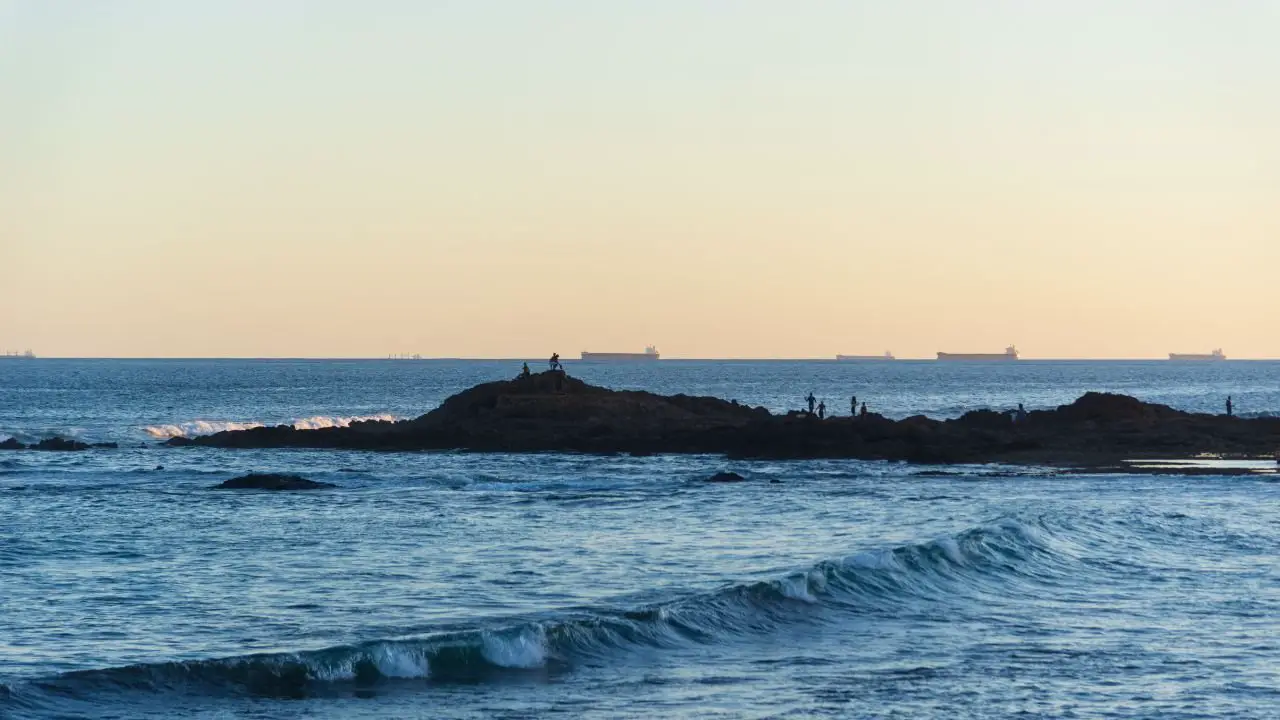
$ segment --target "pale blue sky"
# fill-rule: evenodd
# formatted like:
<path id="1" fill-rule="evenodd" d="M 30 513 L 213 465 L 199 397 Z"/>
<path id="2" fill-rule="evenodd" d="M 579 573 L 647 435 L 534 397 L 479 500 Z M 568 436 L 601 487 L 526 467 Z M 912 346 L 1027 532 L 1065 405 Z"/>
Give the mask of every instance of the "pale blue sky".
<path id="1" fill-rule="evenodd" d="M 48 355 L 377 355 L 404 350 L 436 355 L 512 355 L 636 349 L 652 341 L 672 356 L 828 356 L 838 352 L 997 350 L 1014 341 L 1030 356 L 1150 356 L 1222 346 L 1233 356 L 1280 356 L 1275 279 L 1280 263 L 1280 2 L 0 2 L 0 303 L 0 347 L 29 347 Z"/>

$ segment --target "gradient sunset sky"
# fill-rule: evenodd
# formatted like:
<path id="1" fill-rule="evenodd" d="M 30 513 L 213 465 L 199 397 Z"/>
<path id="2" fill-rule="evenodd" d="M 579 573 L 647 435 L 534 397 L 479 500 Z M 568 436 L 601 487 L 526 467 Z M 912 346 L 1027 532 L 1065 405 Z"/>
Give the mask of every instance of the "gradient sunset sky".
<path id="1" fill-rule="evenodd" d="M 399 351 L 451 357 L 532 357 L 657 346 L 670 357 L 816 357 L 891 350 L 901 357 L 930 357 L 937 350 L 998 352 L 1015 342 L 1027 357 L 1151 357 L 1223 347 L 1231 357 L 1280 357 L 1280 3 L 1223 0 L 764 2 L 757 1 L 175 2 L 0 1 L 0 351 L 31 348 L 45 356 L 376 357 Z"/>

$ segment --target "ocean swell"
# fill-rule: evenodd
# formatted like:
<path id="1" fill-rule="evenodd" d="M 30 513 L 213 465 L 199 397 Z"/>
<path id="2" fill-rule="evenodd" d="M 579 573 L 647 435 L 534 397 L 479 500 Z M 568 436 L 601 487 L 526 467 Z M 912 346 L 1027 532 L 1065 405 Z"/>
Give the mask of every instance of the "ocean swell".
<path id="1" fill-rule="evenodd" d="M 1058 543 L 1041 523 L 1006 519 L 926 542 L 862 552 L 773 579 L 731 584 L 716 590 L 634 608 L 595 608 L 515 621 L 508 625 L 392 639 L 292 653 L 262 654 L 180 662 L 162 662 L 66 673 L 9 688 L 9 701 L 0 692 L 0 709 L 12 701 L 31 708 L 70 697 L 88 699 L 104 693 L 171 692 L 205 695 L 295 698 L 404 681 L 443 683 L 484 681 L 512 674 L 563 672 L 584 659 L 599 661 L 638 648 L 658 649 L 699 644 L 715 644 L 768 633 L 787 625 L 812 621 L 824 613 L 900 613 L 909 598 L 945 600 L 955 592 L 979 592 L 983 587 L 1064 572 L 1072 557 L 1057 550 Z"/>

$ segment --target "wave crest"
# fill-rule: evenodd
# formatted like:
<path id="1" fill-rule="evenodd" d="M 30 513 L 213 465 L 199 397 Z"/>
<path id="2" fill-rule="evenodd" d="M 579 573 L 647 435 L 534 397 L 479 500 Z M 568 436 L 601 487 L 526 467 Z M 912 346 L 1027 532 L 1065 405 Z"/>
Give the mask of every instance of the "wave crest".
<path id="1" fill-rule="evenodd" d="M 599 660 L 634 649 L 653 649 L 722 642 L 772 631 L 786 624 L 812 619 L 814 612 L 893 612 L 902 609 L 907 598 L 941 599 L 958 590 L 976 591 L 992 583 L 1065 569 L 1057 566 L 1070 558 L 1056 549 L 1056 539 L 1036 523 L 1004 520 L 924 543 L 902 545 L 826 561 L 777 579 L 730 584 L 718 590 L 631 609 L 584 610 L 554 618 L 530 619 L 503 627 L 466 630 L 293 653 L 263 654 L 195 661 L 155 663 L 67 673 L 32 683 L 20 692 L 36 704 L 71 695 L 89 699 L 101 693 L 162 692 L 293 698 L 334 691 L 339 685 L 366 687 L 389 681 L 474 682 L 498 678 L 510 673 L 555 672 L 585 659 Z"/>
<path id="2" fill-rule="evenodd" d="M 190 437 L 213 434 L 218 432 L 241 430 L 264 427 L 266 423 L 254 421 L 249 422 L 194 420 L 180 423 L 146 426 L 142 430 L 154 439 L 165 440 L 176 437 Z M 292 425 L 295 429 L 306 430 L 334 427 L 346 427 L 353 423 L 368 421 L 382 421 L 393 422 L 403 419 L 386 413 L 374 415 L 342 417 L 326 416 L 315 416 L 297 419 L 283 424 Z"/>

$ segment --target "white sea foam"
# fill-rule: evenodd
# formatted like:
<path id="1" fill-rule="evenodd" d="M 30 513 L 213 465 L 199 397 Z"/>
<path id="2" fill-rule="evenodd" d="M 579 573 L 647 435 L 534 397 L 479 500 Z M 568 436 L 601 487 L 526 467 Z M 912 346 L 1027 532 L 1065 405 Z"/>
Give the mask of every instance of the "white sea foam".
<path id="1" fill-rule="evenodd" d="M 353 657 L 347 657 L 337 664 L 322 664 L 313 662 L 305 663 L 297 654 L 290 657 L 299 662 L 304 662 L 307 668 L 308 675 L 313 679 L 325 682 L 339 682 L 355 680 L 356 676 Z"/>
<path id="2" fill-rule="evenodd" d="M 795 575 L 784 578 L 778 583 L 778 588 L 782 593 L 786 597 L 812 604 L 818 602 L 810 588 L 808 573 L 801 575 Z"/>
<path id="3" fill-rule="evenodd" d="M 180 423 L 146 426 L 142 430 L 154 438 L 163 440 L 175 437 L 190 437 L 213 434 L 222 431 L 245 430 L 264 426 L 265 423 L 253 421 L 249 422 L 194 420 Z M 356 422 L 367 421 L 396 421 L 402 418 L 388 414 L 345 417 L 319 416 L 297 419 L 287 423 L 297 429 L 317 429 L 333 427 L 346 427 Z"/>
<path id="4" fill-rule="evenodd" d="M 393 678 L 424 678 L 429 677 L 430 672 L 428 659 L 425 652 L 402 646 L 384 644 L 377 647 L 370 652 L 370 659 L 382 676 Z"/>
<path id="5" fill-rule="evenodd" d="M 960 547 L 955 538 L 945 536 L 935 540 L 933 544 L 943 551 L 943 552 L 951 562 L 957 565 L 965 565 L 965 557 Z"/>
<path id="6" fill-rule="evenodd" d="M 482 653 L 485 659 L 499 667 L 528 669 L 540 667 L 545 663 L 547 652 L 545 634 L 541 627 L 536 626 L 523 629 L 516 634 L 506 633 L 485 633 L 482 642 Z"/>
<path id="7" fill-rule="evenodd" d="M 901 570 L 902 566 L 891 550 L 865 551 L 845 558 L 843 564 L 849 567 L 876 570 L 885 570 L 892 571 Z"/>

